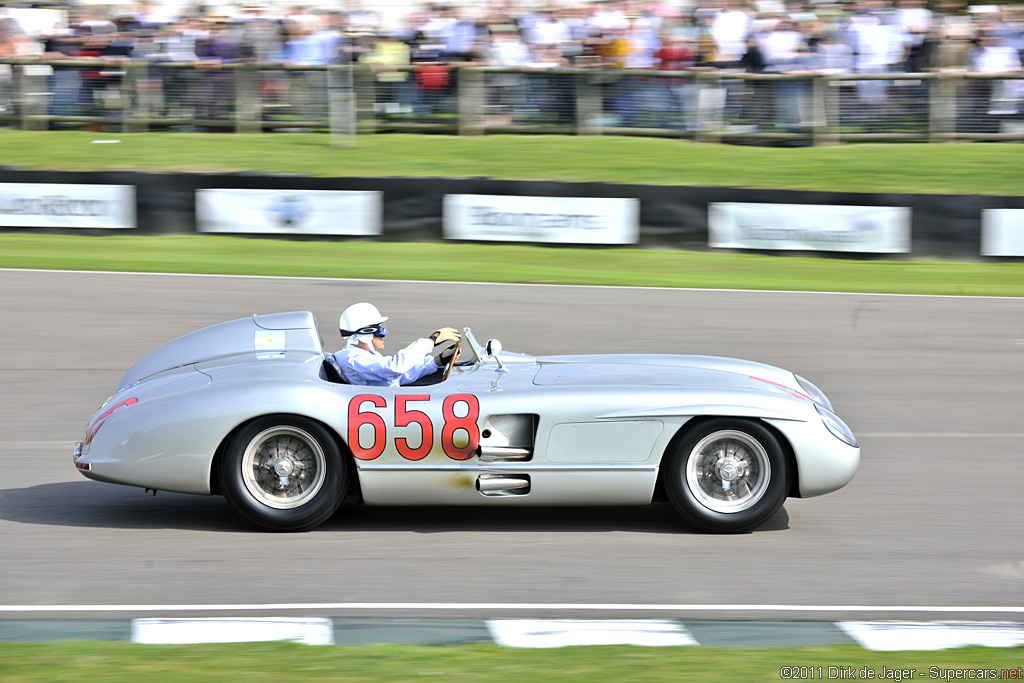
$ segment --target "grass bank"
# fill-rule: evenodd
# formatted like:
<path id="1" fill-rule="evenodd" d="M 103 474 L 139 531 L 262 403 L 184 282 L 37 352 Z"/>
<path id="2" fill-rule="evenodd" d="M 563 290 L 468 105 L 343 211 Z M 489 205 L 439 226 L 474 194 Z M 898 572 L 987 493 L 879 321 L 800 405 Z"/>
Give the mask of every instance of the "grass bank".
<path id="1" fill-rule="evenodd" d="M 870 261 L 631 249 L 589 249 L 490 244 L 347 242 L 302 242 L 203 235 L 147 236 L 72 236 L 0 233 L 0 267 L 23 268 L 293 276 L 450 281 L 675 287 L 997 296 L 1024 296 L 1024 263 L 972 263 L 919 261 Z"/>
<path id="2" fill-rule="evenodd" d="M 1004 669 L 1019 676 L 1024 648 L 996 649 L 977 647 L 935 652 L 872 652 L 853 646 L 756 649 L 602 647 L 574 647 L 545 650 L 506 649 L 495 645 L 320 647 L 281 643 L 186 646 L 148 646 L 123 643 L 66 642 L 53 644 L 0 643 L 0 676 L 6 683 L 82 681 L 146 683 L 244 680 L 253 683 L 287 681 L 407 681 L 420 680 L 512 682 L 533 681 L 615 681 L 731 683 L 784 680 L 783 667 L 809 667 L 793 679 L 829 679 L 829 667 L 846 668 L 858 675 L 865 669 L 875 672 L 874 680 L 950 680 L 948 670 L 994 671 L 997 679 Z"/>
<path id="3" fill-rule="evenodd" d="M 229 172 L 253 171 L 321 176 L 491 177 L 505 179 L 583 181 L 669 185 L 700 185 L 836 191 L 1020 195 L 1024 186 L 1024 144 L 862 144 L 816 148 L 779 148 L 705 144 L 674 140 L 617 137 L 504 135 L 473 137 L 422 135 L 360 135 L 352 148 L 331 148 L 327 134 L 191 134 L 162 132 L 129 134 L 74 131 L 25 131 L 0 128 L 0 165 L 31 169 Z M 119 144 L 92 144 L 97 140 L 119 140 Z"/>

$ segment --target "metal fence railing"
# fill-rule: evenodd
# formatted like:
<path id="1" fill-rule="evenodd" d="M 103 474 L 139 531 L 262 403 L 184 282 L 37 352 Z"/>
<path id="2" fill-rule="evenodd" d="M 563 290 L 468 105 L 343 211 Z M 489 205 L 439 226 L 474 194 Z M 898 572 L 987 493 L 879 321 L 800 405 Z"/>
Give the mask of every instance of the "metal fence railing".
<path id="1" fill-rule="evenodd" d="M 923 73 L 857 74 L 753 74 L 718 71 L 679 72 L 583 69 L 518 69 L 430 64 L 376 71 L 370 65 L 288 66 L 277 64 L 204 64 L 140 61 L 109 62 L 80 60 L 44 61 L 0 60 L 0 124 L 30 129 L 80 125 L 137 131 L 151 128 L 226 129 L 244 132 L 303 129 L 326 130 L 339 137 L 376 131 L 442 131 L 470 134 L 502 132 L 633 135 L 690 138 L 706 141 L 740 140 L 819 144 L 861 140 L 1024 140 L 1024 74 Z"/>

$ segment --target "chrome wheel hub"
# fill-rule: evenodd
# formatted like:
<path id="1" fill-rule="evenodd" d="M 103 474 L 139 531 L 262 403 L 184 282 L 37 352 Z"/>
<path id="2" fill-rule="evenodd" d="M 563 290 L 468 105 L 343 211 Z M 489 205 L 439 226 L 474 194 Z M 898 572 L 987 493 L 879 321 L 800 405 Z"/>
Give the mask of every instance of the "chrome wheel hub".
<path id="1" fill-rule="evenodd" d="M 722 460 L 717 465 L 717 472 L 718 476 L 723 482 L 724 487 L 728 489 L 728 484 L 741 476 L 742 470 L 740 464 L 729 460 Z"/>
<path id="2" fill-rule="evenodd" d="M 736 513 L 750 508 L 763 497 L 771 477 L 771 467 L 767 452 L 757 440 L 744 432 L 733 430 L 724 430 L 707 435 L 695 445 L 687 460 L 685 471 L 685 478 L 687 487 L 699 503 L 713 511 L 723 513 Z"/>
<path id="3" fill-rule="evenodd" d="M 292 461 L 285 459 L 278 460 L 273 463 L 273 468 L 277 475 L 281 477 L 287 477 L 293 472 L 294 468 Z"/>
<path id="4" fill-rule="evenodd" d="M 256 435 L 249 443 L 243 455 L 241 465 L 243 482 L 247 491 L 257 502 L 275 509 L 291 509 L 301 506 L 315 497 L 322 487 L 326 476 L 326 457 L 320 444 L 304 430 L 291 426 L 282 425 L 265 430 Z"/>

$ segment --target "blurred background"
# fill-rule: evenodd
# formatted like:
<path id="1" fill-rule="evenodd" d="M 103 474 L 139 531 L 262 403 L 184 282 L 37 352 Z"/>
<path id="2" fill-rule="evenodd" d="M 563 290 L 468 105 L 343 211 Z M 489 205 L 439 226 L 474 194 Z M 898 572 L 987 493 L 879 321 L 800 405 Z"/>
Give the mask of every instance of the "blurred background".
<path id="1" fill-rule="evenodd" d="M 622 0 L 449 2 L 330 0 L 208 0 L 148 0 L 129 2 L 81 0 L 77 2 L 7 2 L 0 10 L 0 121 L 25 128 L 120 124 L 133 130 L 166 125 L 188 130 L 325 129 L 353 133 L 363 129 L 588 133 L 597 131 L 716 140 L 747 137 L 755 140 L 922 139 L 1017 137 L 1023 136 L 1021 57 L 1024 46 L 1024 5 L 969 5 L 953 0 L 870 0 L 786 2 L 779 0 Z"/>

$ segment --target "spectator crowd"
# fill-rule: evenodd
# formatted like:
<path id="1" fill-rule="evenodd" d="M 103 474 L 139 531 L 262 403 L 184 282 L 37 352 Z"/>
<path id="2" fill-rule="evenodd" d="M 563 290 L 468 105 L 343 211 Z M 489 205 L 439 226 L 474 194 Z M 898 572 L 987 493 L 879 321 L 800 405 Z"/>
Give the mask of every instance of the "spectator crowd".
<path id="1" fill-rule="evenodd" d="M 46 59 L 101 58 L 111 67 L 97 70 L 53 70 L 54 110 L 97 111 L 101 94 L 122 75 L 115 67 L 122 60 L 145 60 L 157 66 L 188 62 L 200 71 L 168 68 L 160 72 L 161 110 L 164 114 L 187 94 L 198 118 L 225 117 L 232 76 L 208 74 L 222 64 L 240 62 L 300 66 L 357 63 L 373 67 L 377 103 L 394 111 L 431 111 L 456 86 L 453 65 L 514 67 L 528 73 L 489 74 L 488 106 L 495 111 L 510 111 L 525 101 L 556 111 L 573 109 L 556 74 L 539 81 L 534 75 L 559 67 L 677 71 L 741 71 L 755 73 L 889 74 L 899 72 L 1019 73 L 1024 52 L 1024 5 L 968 7 L 952 0 L 854 0 L 843 3 L 783 2 L 779 0 L 703 0 L 688 10 L 651 0 L 597 0 L 525 7 L 511 0 L 491 0 L 487 5 L 426 4 L 405 15 L 398 26 L 385 26 L 373 10 L 358 8 L 343 11 L 252 2 L 211 9 L 198 4 L 174 17 L 166 14 L 160 2 L 140 2 L 132 14 L 101 15 L 87 5 L 70 11 L 67 23 L 34 34 L 0 12 L 0 58 L 36 56 Z M 623 125 L 634 125 L 629 113 L 646 106 L 668 111 L 683 111 L 697 106 L 689 82 L 660 79 L 654 85 L 635 78 L 629 88 L 617 87 L 607 93 Z M 323 71 L 298 71 L 277 77 L 264 75 L 259 86 L 262 100 L 271 102 L 286 91 L 295 111 L 313 116 L 323 104 Z M 987 114 L 1001 107 L 1014 114 L 1021 94 L 1017 81 L 1000 81 L 981 94 Z M 865 106 L 880 106 L 891 97 L 891 80 L 856 81 L 856 99 Z M 12 67 L 0 64 L 0 108 L 11 107 Z M 798 85 L 776 87 L 771 96 L 777 103 L 800 94 Z M 796 121 L 804 116 L 775 104 L 775 117 Z M 731 90 L 723 88 L 722 99 L 733 100 Z"/>

